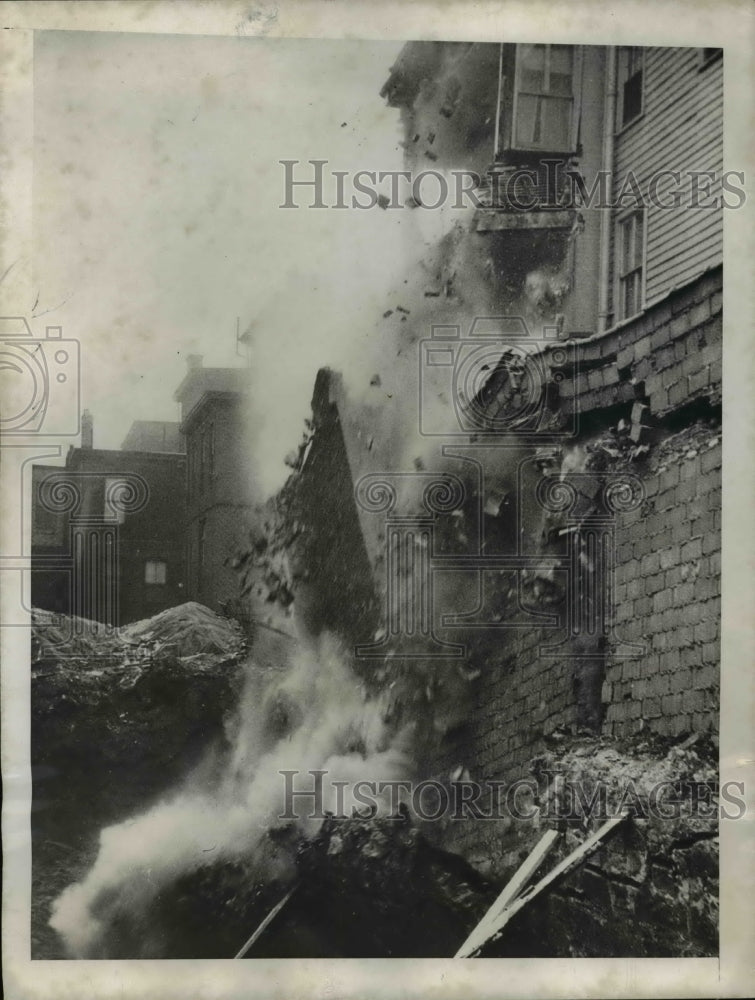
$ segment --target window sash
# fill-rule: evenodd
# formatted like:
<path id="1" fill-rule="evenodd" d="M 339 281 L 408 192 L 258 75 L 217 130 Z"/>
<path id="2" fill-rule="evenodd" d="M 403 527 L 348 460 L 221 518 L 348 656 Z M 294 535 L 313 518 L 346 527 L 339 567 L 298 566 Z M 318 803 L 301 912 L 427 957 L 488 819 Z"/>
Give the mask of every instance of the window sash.
<path id="1" fill-rule="evenodd" d="M 644 66 L 645 52 L 643 47 L 620 47 L 617 65 L 617 80 L 616 95 L 618 128 L 621 129 L 642 115 L 644 108 Z"/>
<path id="2" fill-rule="evenodd" d="M 572 144 L 574 97 L 574 83 L 577 66 L 576 52 L 574 46 L 519 45 L 517 54 L 513 119 L 513 147 L 518 148 L 533 148 L 545 150 L 570 149 Z"/>
<path id="3" fill-rule="evenodd" d="M 618 288 L 619 319 L 626 319 L 641 311 L 642 307 L 644 271 L 645 237 L 645 220 L 643 212 L 638 211 L 618 221 L 617 245 L 619 249 Z"/>

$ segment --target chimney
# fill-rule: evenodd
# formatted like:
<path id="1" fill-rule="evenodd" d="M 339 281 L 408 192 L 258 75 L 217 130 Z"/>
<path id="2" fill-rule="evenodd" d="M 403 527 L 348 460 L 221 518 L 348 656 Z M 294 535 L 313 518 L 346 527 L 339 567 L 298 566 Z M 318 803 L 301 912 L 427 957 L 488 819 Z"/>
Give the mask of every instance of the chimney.
<path id="1" fill-rule="evenodd" d="M 85 409 L 82 414 L 81 419 L 81 449 L 93 450 L 93 417 L 89 410 Z"/>
<path id="2" fill-rule="evenodd" d="M 201 369 L 203 365 L 203 356 L 194 354 L 189 354 L 186 359 L 187 361 L 187 367 L 189 371 Z"/>

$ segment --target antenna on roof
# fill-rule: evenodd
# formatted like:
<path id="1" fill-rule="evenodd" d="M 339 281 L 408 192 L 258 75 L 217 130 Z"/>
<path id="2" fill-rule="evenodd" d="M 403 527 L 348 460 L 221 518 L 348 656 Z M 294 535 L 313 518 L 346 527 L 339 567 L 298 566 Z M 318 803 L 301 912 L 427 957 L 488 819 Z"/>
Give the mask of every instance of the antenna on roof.
<path id="1" fill-rule="evenodd" d="M 240 334 L 240 317 L 237 317 L 236 330 L 236 355 L 245 358 L 247 365 L 251 367 L 251 349 L 254 332 L 254 322 L 250 322 L 244 332 Z"/>

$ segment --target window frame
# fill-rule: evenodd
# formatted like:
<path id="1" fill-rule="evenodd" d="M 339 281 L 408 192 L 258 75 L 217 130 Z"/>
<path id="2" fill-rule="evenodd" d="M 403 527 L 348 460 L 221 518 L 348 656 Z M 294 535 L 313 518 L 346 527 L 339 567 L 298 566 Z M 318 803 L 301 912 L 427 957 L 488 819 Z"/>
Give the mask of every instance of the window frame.
<path id="1" fill-rule="evenodd" d="M 513 97 L 511 116 L 511 129 L 510 148 L 516 150 L 539 153 L 556 152 L 567 153 L 576 152 L 578 107 L 578 83 L 582 78 L 582 48 L 578 45 L 564 46 L 572 49 L 571 95 L 567 96 L 549 93 L 546 88 L 540 92 L 522 90 L 521 85 L 522 60 L 521 53 L 523 42 L 516 45 Z M 537 144 L 519 141 L 518 134 L 519 95 L 531 96 L 560 101 L 569 101 L 570 107 L 568 129 L 568 149 L 558 149 L 552 142 Z M 553 45 L 543 43 L 545 51 L 544 78 L 544 89 L 549 81 L 551 60 L 550 56 Z"/>
<path id="2" fill-rule="evenodd" d="M 144 561 L 144 584 L 150 587 L 167 586 L 168 580 L 168 565 L 166 560 L 152 556 Z M 148 579 L 149 573 L 149 567 L 162 567 L 162 573 L 163 579 L 152 580 Z M 155 575 L 160 575 L 160 572 Z"/>
<path id="3" fill-rule="evenodd" d="M 620 134 L 642 119 L 645 113 L 646 54 L 646 47 L 640 46 L 619 46 L 617 54 L 615 88 L 615 135 Z M 624 121 L 624 89 L 626 85 L 636 74 L 628 75 L 622 80 L 622 69 L 621 60 L 622 54 L 635 50 L 640 53 L 641 66 L 639 71 L 640 75 L 640 106 L 638 112 L 630 119 Z"/>
<path id="4" fill-rule="evenodd" d="M 614 257 L 615 283 L 614 322 L 628 321 L 644 312 L 646 297 L 647 255 L 647 226 L 648 214 L 645 208 L 632 207 L 616 216 L 614 239 L 615 252 Z M 624 227 L 634 220 L 639 220 L 639 227 L 635 224 L 632 246 L 632 258 L 636 257 L 636 238 L 638 230 L 641 235 L 642 244 L 639 262 L 626 267 L 624 257 Z M 634 310 L 630 313 L 625 310 L 625 291 L 627 280 L 638 278 L 634 286 L 636 302 Z"/>

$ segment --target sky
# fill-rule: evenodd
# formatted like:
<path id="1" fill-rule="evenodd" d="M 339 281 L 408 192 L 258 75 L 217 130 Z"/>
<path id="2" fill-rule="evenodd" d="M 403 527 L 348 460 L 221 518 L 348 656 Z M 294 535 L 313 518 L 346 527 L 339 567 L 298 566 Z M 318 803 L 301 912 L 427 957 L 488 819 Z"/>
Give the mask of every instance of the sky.
<path id="1" fill-rule="evenodd" d="M 287 473 L 282 457 L 298 443 L 319 366 L 343 367 L 367 350 L 372 317 L 384 307 L 384 291 L 396 282 L 414 250 L 399 229 L 408 212 L 283 209 L 283 159 L 327 159 L 329 170 L 397 170 L 402 166 L 398 113 L 378 95 L 402 44 L 393 42 L 297 40 L 38 31 L 34 51 L 34 316 L 81 341 L 83 405 L 94 414 L 96 448 L 118 448 L 134 419 L 176 420 L 179 409 L 172 396 L 186 371 L 186 354 L 203 354 L 205 366 L 243 365 L 236 352 L 236 324 L 253 329 L 251 375 L 255 457 L 264 493 L 278 488 Z"/>

